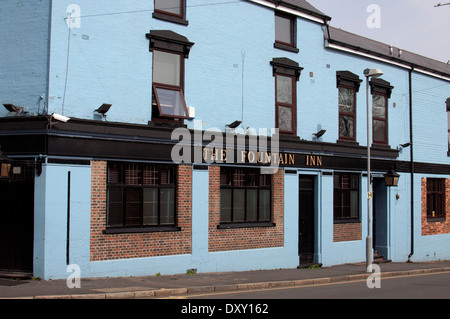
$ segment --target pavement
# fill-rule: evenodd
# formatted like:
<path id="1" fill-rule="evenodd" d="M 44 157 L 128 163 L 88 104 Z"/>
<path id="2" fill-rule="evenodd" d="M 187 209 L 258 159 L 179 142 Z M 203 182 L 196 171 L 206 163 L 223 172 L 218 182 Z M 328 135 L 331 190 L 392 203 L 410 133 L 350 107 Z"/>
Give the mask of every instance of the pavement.
<path id="1" fill-rule="evenodd" d="M 219 292 L 233 292 L 247 290 L 267 289 L 281 287 L 313 285 L 347 281 L 359 281 L 366 280 L 371 274 L 367 273 L 365 263 L 357 263 L 334 266 L 306 269 L 289 269 L 215 273 L 205 273 L 142 277 L 81 279 L 79 288 L 69 288 L 66 280 L 52 280 L 48 281 L 30 278 L 21 279 L 4 277 L 0 278 L 0 299 L 128 299 L 151 298 L 168 298 Z M 410 276 L 431 273 L 450 272 L 450 261 L 436 261 L 438 262 L 415 263 L 380 263 L 381 278 L 400 276 Z"/>

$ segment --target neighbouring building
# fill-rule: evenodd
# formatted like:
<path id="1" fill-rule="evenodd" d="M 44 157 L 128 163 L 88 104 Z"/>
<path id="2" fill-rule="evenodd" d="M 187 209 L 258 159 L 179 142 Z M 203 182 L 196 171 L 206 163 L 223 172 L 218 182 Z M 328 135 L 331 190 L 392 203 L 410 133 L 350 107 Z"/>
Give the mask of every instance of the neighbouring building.
<path id="1" fill-rule="evenodd" d="M 207 272 L 292 268 L 313 263 L 326 266 L 366 261 L 366 238 L 371 232 L 374 251 L 381 258 L 398 262 L 450 259 L 450 65 L 332 27 L 329 16 L 302 0 L 246 0 L 229 2 L 196 0 L 98 1 L 3 0 L 0 6 L 0 75 L 0 160 L 1 166 L 0 189 L 0 271 L 31 273 L 46 280 L 67 278 L 67 265 L 79 264 L 82 277 L 131 276 L 184 273 L 190 269 Z M 368 140 L 371 157 L 372 219 L 368 219 Z M 398 187 L 387 187 L 384 178 L 389 171 L 399 174 Z M 363 72 L 367 69 L 382 69 L 382 77 L 368 77 Z M 370 116 L 367 122 L 366 99 L 370 100 Z"/>

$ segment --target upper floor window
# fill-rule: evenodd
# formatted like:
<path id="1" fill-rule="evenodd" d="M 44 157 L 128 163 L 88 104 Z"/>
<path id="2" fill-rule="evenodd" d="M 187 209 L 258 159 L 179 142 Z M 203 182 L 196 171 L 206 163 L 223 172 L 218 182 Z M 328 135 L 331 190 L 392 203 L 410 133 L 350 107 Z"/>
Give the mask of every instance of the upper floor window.
<path id="1" fill-rule="evenodd" d="M 370 83 L 372 90 L 372 118 L 373 140 L 373 144 L 388 144 L 388 99 L 390 98 L 393 87 L 387 82 L 381 79 L 373 78 Z"/>
<path id="2" fill-rule="evenodd" d="M 189 24 L 186 18 L 186 0 L 154 0 L 154 12 L 153 17 L 156 18 L 185 25 Z"/>
<path id="3" fill-rule="evenodd" d="M 298 63 L 286 58 L 274 58 L 271 63 L 273 67 L 273 72 L 275 79 L 275 110 L 276 126 L 281 134 L 286 134 L 297 135 L 297 81 L 298 81 L 303 68 L 299 67 Z"/>
<path id="4" fill-rule="evenodd" d="M 339 119 L 339 140 L 356 141 L 356 117 L 357 103 L 356 94 L 359 90 L 360 84 L 362 82 L 357 75 L 347 71 L 339 71 L 337 74 L 338 97 Z"/>
<path id="5" fill-rule="evenodd" d="M 296 20 L 295 16 L 293 16 L 276 12 L 275 15 L 275 42 L 274 46 L 277 48 L 283 49 L 295 52 L 300 52 L 296 47 Z"/>
<path id="6" fill-rule="evenodd" d="M 188 118 L 188 113 L 184 95 L 184 68 L 185 60 L 188 56 L 193 43 L 190 43 L 186 38 L 171 31 L 162 31 L 152 30 L 147 36 L 151 41 L 150 48 L 153 53 L 153 73 L 152 120 L 160 121 L 179 121 Z"/>

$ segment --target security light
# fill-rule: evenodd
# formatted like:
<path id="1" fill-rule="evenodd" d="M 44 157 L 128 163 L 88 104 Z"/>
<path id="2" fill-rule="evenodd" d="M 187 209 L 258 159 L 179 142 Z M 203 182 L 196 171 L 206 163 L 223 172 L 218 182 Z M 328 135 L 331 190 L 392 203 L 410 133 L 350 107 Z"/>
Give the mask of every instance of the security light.
<path id="1" fill-rule="evenodd" d="M 312 134 L 317 138 L 319 138 L 323 136 L 327 131 L 325 130 L 320 130 L 319 132 Z"/>
<path id="2" fill-rule="evenodd" d="M 9 103 L 6 103 L 2 105 L 11 113 L 23 113 L 23 107 L 19 107 Z"/>
<path id="3" fill-rule="evenodd" d="M 228 127 L 232 129 L 237 128 L 242 122 L 237 120 L 232 123 L 225 126 Z"/>
<path id="4" fill-rule="evenodd" d="M 96 112 L 103 115 L 104 117 L 106 114 L 110 109 L 112 105 L 110 104 L 105 103 L 103 104 L 97 109 L 94 111 Z"/>
<path id="5" fill-rule="evenodd" d="M 52 116 L 52 118 L 58 121 L 66 123 L 67 122 L 71 119 L 70 118 L 56 113 L 53 113 Z"/>

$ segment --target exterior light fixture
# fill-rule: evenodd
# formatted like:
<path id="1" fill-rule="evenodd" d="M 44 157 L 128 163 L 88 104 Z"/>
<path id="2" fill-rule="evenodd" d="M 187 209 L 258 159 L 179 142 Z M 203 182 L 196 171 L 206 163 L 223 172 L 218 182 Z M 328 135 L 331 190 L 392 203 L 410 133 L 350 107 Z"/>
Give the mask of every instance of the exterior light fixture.
<path id="1" fill-rule="evenodd" d="M 242 122 L 237 120 L 232 123 L 225 126 L 228 127 L 232 129 L 237 128 Z"/>
<path id="2" fill-rule="evenodd" d="M 383 74 L 382 70 L 375 68 L 369 68 L 364 70 L 364 75 L 366 78 L 366 95 L 367 117 L 367 174 L 368 172 L 367 181 L 367 202 L 368 228 L 366 242 L 366 264 L 367 272 L 371 272 L 372 270 L 373 253 L 372 226 L 372 212 L 371 203 L 373 196 L 371 181 L 371 133 L 371 110 L 369 102 L 369 78 L 376 78 L 382 76 Z"/>
<path id="3" fill-rule="evenodd" d="M 319 132 L 312 134 L 317 138 L 319 138 L 323 136 L 327 131 L 325 130 L 320 130 Z"/>
<path id="4" fill-rule="evenodd" d="M 66 123 L 67 122 L 71 119 L 70 118 L 56 113 L 53 113 L 52 116 L 52 118 L 58 121 Z"/>
<path id="5" fill-rule="evenodd" d="M 6 103 L 2 105 L 11 113 L 17 113 L 15 114 L 25 113 L 23 107 L 16 106 L 10 103 Z"/>
<path id="6" fill-rule="evenodd" d="M 389 172 L 384 175 L 385 181 L 387 187 L 397 187 L 400 175 L 396 173 L 392 168 Z"/>
<path id="7" fill-rule="evenodd" d="M 106 116 L 106 114 L 110 109 L 112 105 L 113 104 L 109 104 L 105 103 L 103 104 L 99 107 L 99 108 L 95 110 L 95 112 L 101 114 L 102 116 Z"/>
<path id="8" fill-rule="evenodd" d="M 413 144 L 411 143 L 406 143 L 404 144 L 400 144 L 397 148 L 397 150 L 403 150 L 403 149 L 411 146 Z"/>

